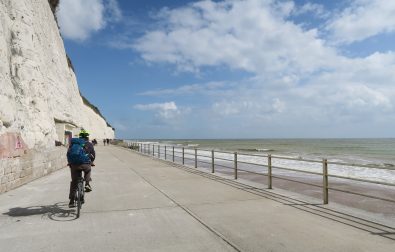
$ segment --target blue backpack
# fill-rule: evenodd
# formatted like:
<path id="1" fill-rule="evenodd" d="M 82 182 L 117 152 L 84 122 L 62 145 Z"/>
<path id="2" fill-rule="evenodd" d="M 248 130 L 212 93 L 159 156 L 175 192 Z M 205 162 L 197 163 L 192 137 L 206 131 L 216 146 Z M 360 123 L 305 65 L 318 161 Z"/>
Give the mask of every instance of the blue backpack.
<path id="1" fill-rule="evenodd" d="M 72 138 L 70 144 L 70 146 L 67 152 L 67 159 L 69 164 L 79 165 L 82 164 L 87 164 L 91 163 L 91 161 L 84 147 L 85 147 L 86 142 L 84 139 L 78 138 Z"/>

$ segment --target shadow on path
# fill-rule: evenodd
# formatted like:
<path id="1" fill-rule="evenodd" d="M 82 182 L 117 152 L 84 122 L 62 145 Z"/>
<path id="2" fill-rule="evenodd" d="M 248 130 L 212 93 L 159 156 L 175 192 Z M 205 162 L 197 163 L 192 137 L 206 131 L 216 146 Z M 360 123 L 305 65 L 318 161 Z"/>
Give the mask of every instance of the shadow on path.
<path id="1" fill-rule="evenodd" d="M 9 209 L 10 210 L 2 215 L 7 215 L 13 217 L 23 217 L 36 215 L 40 215 L 45 218 L 49 218 L 50 220 L 57 221 L 71 221 L 76 219 L 76 214 L 74 209 L 68 209 L 68 202 L 60 202 L 53 205 L 40 206 L 22 207 L 17 207 Z"/>

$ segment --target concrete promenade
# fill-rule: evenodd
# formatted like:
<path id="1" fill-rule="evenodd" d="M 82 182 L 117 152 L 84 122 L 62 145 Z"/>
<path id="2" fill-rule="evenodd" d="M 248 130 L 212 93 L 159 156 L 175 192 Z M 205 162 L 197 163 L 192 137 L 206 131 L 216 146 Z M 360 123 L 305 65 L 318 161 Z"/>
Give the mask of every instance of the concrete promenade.
<path id="1" fill-rule="evenodd" d="M 265 190 L 198 170 L 153 159 L 120 147 L 108 146 L 98 146 L 96 165 L 93 169 L 93 191 L 86 195 L 86 201 L 79 219 L 75 219 L 75 210 L 67 207 L 70 176 L 67 168 L 8 192 L 0 195 L 0 252 L 73 251 L 172 251 L 302 251 L 365 252 L 395 251 L 395 229 L 391 221 L 385 223 L 362 218 L 341 209 L 315 204 L 282 193 L 276 190 Z"/>

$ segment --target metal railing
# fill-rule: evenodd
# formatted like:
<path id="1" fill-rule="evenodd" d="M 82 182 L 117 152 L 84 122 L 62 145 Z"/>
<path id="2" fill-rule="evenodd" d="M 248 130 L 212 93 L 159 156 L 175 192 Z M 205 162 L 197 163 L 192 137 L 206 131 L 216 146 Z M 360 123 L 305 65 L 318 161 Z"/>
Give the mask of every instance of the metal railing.
<path id="1" fill-rule="evenodd" d="M 340 179 L 393 187 L 395 187 L 395 184 L 386 182 L 349 176 L 345 176 L 329 173 L 329 166 L 336 166 L 365 168 L 395 171 L 394 168 L 371 165 L 362 165 L 339 162 L 331 162 L 326 159 L 318 160 L 269 155 L 260 155 L 244 153 L 211 150 L 156 144 L 136 142 L 128 143 L 128 147 L 143 154 L 178 163 L 196 168 L 201 164 L 202 168 L 208 168 L 213 174 L 217 171 L 233 175 L 234 179 L 238 179 L 240 174 L 251 174 L 267 177 L 267 189 L 273 189 L 273 178 L 293 182 L 299 183 L 310 186 L 322 188 L 322 198 L 323 204 L 329 204 L 329 190 L 357 195 L 385 201 L 395 203 L 394 199 L 385 198 L 377 196 L 345 190 L 329 186 L 329 178 Z M 315 164 L 321 166 L 319 171 L 314 171 L 307 169 L 292 167 L 286 167 L 272 164 L 278 160 L 289 160 L 296 161 L 303 164 Z M 317 184 L 290 178 L 285 175 L 278 172 L 279 171 L 293 173 L 300 173 L 322 177 L 322 184 Z M 253 158 L 261 162 L 256 162 L 246 161 L 246 157 Z M 252 167 L 258 167 L 258 171 L 251 170 Z M 243 165 L 250 169 L 242 168 Z"/>

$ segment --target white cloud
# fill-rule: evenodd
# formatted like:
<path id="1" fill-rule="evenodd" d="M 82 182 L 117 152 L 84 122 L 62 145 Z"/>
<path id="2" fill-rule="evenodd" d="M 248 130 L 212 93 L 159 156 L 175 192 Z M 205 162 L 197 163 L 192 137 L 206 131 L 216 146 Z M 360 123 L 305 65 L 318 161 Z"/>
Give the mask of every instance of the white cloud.
<path id="1" fill-rule="evenodd" d="M 175 102 L 167 102 L 165 103 L 161 103 L 143 104 L 138 104 L 134 106 L 135 109 L 144 110 L 177 110 L 177 106 L 176 106 Z"/>
<path id="2" fill-rule="evenodd" d="M 225 82 L 221 85 L 210 90 L 208 84 L 187 85 L 174 89 L 163 89 L 144 92 L 142 95 L 185 95 L 194 94 L 205 95 L 206 106 L 195 109 L 196 120 L 203 125 L 218 125 L 218 128 L 236 128 L 248 124 L 255 128 L 272 126 L 274 130 L 280 125 L 286 125 L 291 129 L 295 123 L 302 132 L 308 124 L 317 129 L 328 129 L 328 125 L 336 125 L 340 128 L 357 122 L 362 125 L 372 125 L 376 122 L 380 122 L 382 127 L 394 126 L 395 76 L 395 53 L 391 51 L 384 53 L 373 53 L 367 57 L 349 58 L 328 39 L 320 37 L 322 27 L 308 30 L 292 22 L 290 16 L 311 12 L 327 15 L 322 6 L 313 4 L 299 7 L 291 2 L 250 0 L 226 0 L 221 2 L 205 1 L 197 2 L 178 9 L 165 9 L 158 15 L 160 27 L 145 33 L 133 46 L 148 63 L 168 63 L 174 65 L 178 71 L 193 71 L 197 72 L 206 67 L 224 67 L 250 72 L 254 77 L 236 82 L 232 79 L 232 84 Z M 344 19 L 346 27 L 350 27 L 350 37 L 344 36 L 345 41 L 354 41 L 386 31 L 391 31 L 393 18 L 383 27 L 379 17 L 378 23 L 373 22 L 374 29 L 367 33 L 358 32 L 357 25 Z M 346 13 L 353 13 L 363 20 L 367 19 L 369 10 L 350 7 L 336 17 L 341 20 L 346 17 Z M 385 1 L 361 1 L 351 2 L 366 6 L 377 12 L 384 8 Z M 341 28 L 332 27 L 337 40 L 343 36 Z M 383 15 L 390 19 L 387 9 Z M 336 20 L 332 17 L 330 23 L 335 24 Z M 389 10 L 392 4 L 385 5 Z"/>
<path id="3" fill-rule="evenodd" d="M 105 6 L 108 10 L 108 17 L 110 21 L 117 22 L 121 20 L 123 16 L 121 10 L 117 1 L 118 0 L 108 0 Z"/>
<path id="4" fill-rule="evenodd" d="M 381 108 L 385 109 L 387 108 L 391 108 L 392 106 L 390 99 L 385 94 L 378 91 L 370 88 L 364 85 L 359 85 L 355 86 L 349 85 L 351 86 L 344 87 L 343 92 L 339 93 L 340 99 L 344 100 L 346 105 L 353 110 L 363 108 L 369 106 L 375 108 Z"/>
<path id="5" fill-rule="evenodd" d="M 360 41 L 378 34 L 385 33 L 395 32 L 395 1 L 387 0 L 354 0 L 351 5 L 336 16 L 328 23 L 327 28 L 332 34 L 333 39 L 338 43 L 351 43 L 356 41 Z"/>
<path id="6" fill-rule="evenodd" d="M 109 0 L 105 1 L 101 0 L 66 0 L 64 1 L 60 1 L 59 8 L 57 14 L 60 29 L 63 36 L 68 39 L 79 41 L 83 41 L 90 37 L 94 33 L 104 28 L 108 22 L 113 22 L 118 21 L 123 17 L 116 0 Z"/>
<path id="7" fill-rule="evenodd" d="M 319 14 L 321 14 L 323 13 L 325 8 L 324 7 L 323 5 L 312 3 L 309 2 L 298 8 L 293 12 L 296 14 L 303 14 L 311 12 Z"/>
<path id="8" fill-rule="evenodd" d="M 182 112 L 177 106 L 175 102 L 171 101 L 172 102 L 158 103 L 144 104 L 140 104 L 134 105 L 134 108 L 138 110 L 147 111 L 151 111 L 156 112 L 157 116 L 163 119 L 173 119 L 179 116 Z"/>
<path id="9" fill-rule="evenodd" d="M 328 13 L 330 12 L 326 11 L 324 6 L 320 4 L 312 3 L 308 2 L 301 6 L 295 6 L 295 7 L 292 12 L 292 14 L 297 16 L 300 15 L 307 14 L 311 14 L 316 17 L 321 18 L 328 18 L 330 14 Z"/>
<path id="10" fill-rule="evenodd" d="M 195 3 L 183 8 L 172 10 L 164 9 L 160 16 L 160 22 L 166 27 L 148 32 L 133 45 L 146 61 L 153 62 L 164 62 L 175 64 L 180 71 L 197 71 L 204 66 L 219 66 L 224 65 L 233 69 L 240 69 L 250 72 L 264 74 L 268 72 L 285 71 L 307 73 L 323 67 L 328 67 L 336 56 L 335 50 L 324 46 L 323 41 L 319 39 L 316 30 L 304 30 L 300 27 L 285 20 L 290 14 L 294 5 L 288 2 L 280 3 L 273 1 L 260 1 L 256 0 L 242 1 L 227 1 L 220 2 L 204 1 Z"/>
<path id="11" fill-rule="evenodd" d="M 269 99 L 267 102 L 258 101 L 251 98 L 247 100 L 240 99 L 236 99 L 233 101 L 228 101 L 224 100 L 220 102 L 213 103 L 213 112 L 221 116 L 242 116 L 264 117 L 271 116 L 276 113 L 280 113 L 284 110 L 285 104 L 278 98 Z"/>
<path id="12" fill-rule="evenodd" d="M 187 85 L 181 86 L 177 88 L 171 89 L 159 89 L 147 91 L 141 93 L 138 95 L 149 96 L 164 96 L 169 95 L 173 96 L 178 95 L 191 95 L 204 94 L 206 95 L 221 89 L 225 87 L 227 85 L 223 82 L 208 82 L 210 83 L 197 84 Z"/>

